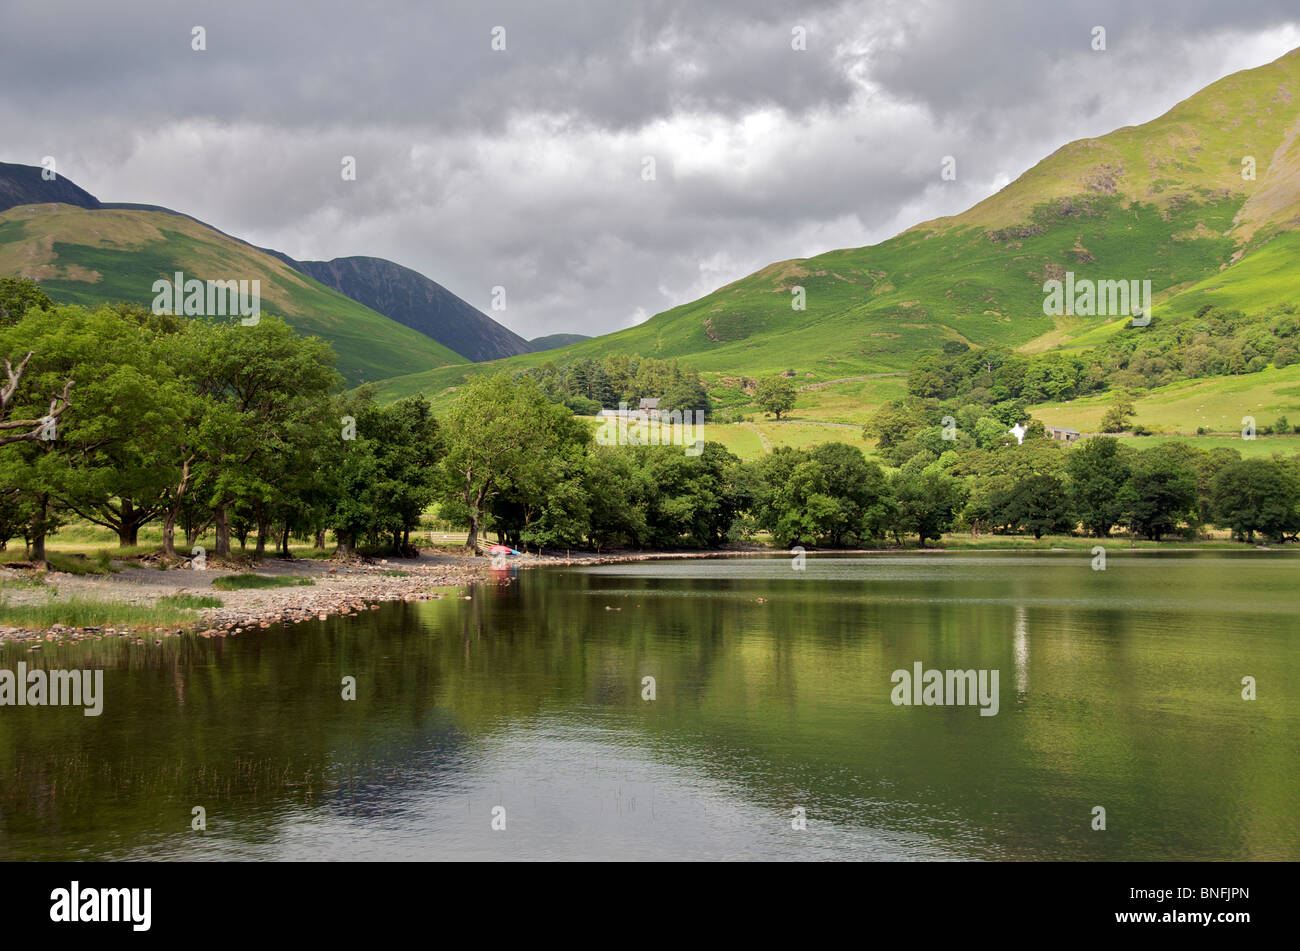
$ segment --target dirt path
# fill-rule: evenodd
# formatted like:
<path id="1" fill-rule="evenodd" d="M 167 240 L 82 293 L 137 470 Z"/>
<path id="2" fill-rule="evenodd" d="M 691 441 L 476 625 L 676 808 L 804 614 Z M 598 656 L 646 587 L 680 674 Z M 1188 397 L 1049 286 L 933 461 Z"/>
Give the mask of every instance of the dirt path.
<path id="1" fill-rule="evenodd" d="M 853 424 L 830 421 L 809 420 L 807 419 L 798 418 L 792 419 L 766 421 L 765 425 L 783 425 L 787 424 L 796 425 L 808 425 L 855 430 L 862 430 L 862 424 Z"/>
<path id="2" fill-rule="evenodd" d="M 742 424 L 757 435 L 761 443 L 764 454 L 769 454 L 772 450 L 770 442 L 764 433 L 753 422 L 746 422 Z"/>

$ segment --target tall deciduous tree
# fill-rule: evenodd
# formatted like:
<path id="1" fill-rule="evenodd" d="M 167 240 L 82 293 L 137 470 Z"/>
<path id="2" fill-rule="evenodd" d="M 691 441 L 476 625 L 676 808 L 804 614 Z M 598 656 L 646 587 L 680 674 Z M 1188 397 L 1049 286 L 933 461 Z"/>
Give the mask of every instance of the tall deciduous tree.
<path id="1" fill-rule="evenodd" d="M 265 508 L 274 497 L 277 485 L 286 473 L 286 462 L 291 456 L 296 433 L 330 408 L 330 393 L 342 382 L 334 367 L 334 355 L 327 344 L 316 337 L 300 337 L 283 321 L 264 315 L 256 325 L 212 324 L 201 352 L 196 355 L 193 373 L 198 394 L 220 404 L 205 416 L 202 446 L 206 501 L 214 513 L 217 556 L 229 557 L 229 508 L 238 501 Z"/>
<path id="2" fill-rule="evenodd" d="M 1136 462 L 1130 481 L 1132 495 L 1127 519 L 1130 526 L 1137 533 L 1156 541 L 1176 530 L 1179 524 L 1193 512 L 1196 501 L 1195 474 L 1191 469 L 1174 459 L 1152 450 L 1141 455 Z"/>
<path id="3" fill-rule="evenodd" d="M 536 479 L 538 469 L 547 466 L 547 456 L 572 424 L 572 413 L 564 406 L 550 403 L 531 379 L 515 380 L 504 374 L 475 378 L 462 388 L 445 419 L 446 451 L 441 463 L 442 477 L 441 492 L 465 507 L 469 528 L 466 547 L 478 555 L 480 527 L 489 505 L 501 493 Z"/>
<path id="4" fill-rule="evenodd" d="M 790 380 L 780 377 L 769 377 L 759 381 L 756 391 L 756 402 L 763 411 L 774 414 L 779 421 L 782 414 L 794 408 L 796 399 L 796 390 L 794 385 Z"/>
<path id="5" fill-rule="evenodd" d="M 893 528 L 896 538 L 909 533 L 917 535 L 922 547 L 928 539 L 938 540 L 952 525 L 966 498 L 966 487 L 957 479 L 935 469 L 906 466 L 889 480 L 897 509 Z"/>
<path id="6" fill-rule="evenodd" d="M 34 512 L 33 557 L 43 558 L 44 535 L 54 524 L 51 508 L 60 508 L 117 532 L 121 545 L 135 545 L 139 527 L 157 515 L 170 479 L 169 447 L 182 422 L 174 407 L 184 386 L 160 354 L 154 330 L 146 323 L 147 312 L 105 307 L 90 313 L 81 307 L 61 307 L 48 311 L 34 310 L 6 331 L 7 341 L 24 343 L 35 355 L 25 369 L 32 385 L 30 396 L 37 406 L 69 379 L 80 379 L 75 406 L 55 419 L 49 430 L 15 458 L 23 463 L 10 477 L 26 487 Z"/>
<path id="7" fill-rule="evenodd" d="M 1114 525 L 1121 523 L 1125 512 L 1131 507 L 1130 466 L 1120 452 L 1118 441 L 1114 438 L 1096 437 L 1085 441 L 1071 450 L 1067 463 L 1069 478 L 1069 494 L 1081 522 L 1088 532 L 1099 538 L 1106 537 Z"/>
<path id="8" fill-rule="evenodd" d="M 1216 524 L 1230 528 L 1236 537 L 1252 542 L 1257 532 L 1272 540 L 1279 541 L 1300 531 L 1300 487 L 1293 471 L 1281 462 L 1265 459 L 1247 459 L 1228 466 L 1214 478 L 1211 491 L 1211 514 Z"/>

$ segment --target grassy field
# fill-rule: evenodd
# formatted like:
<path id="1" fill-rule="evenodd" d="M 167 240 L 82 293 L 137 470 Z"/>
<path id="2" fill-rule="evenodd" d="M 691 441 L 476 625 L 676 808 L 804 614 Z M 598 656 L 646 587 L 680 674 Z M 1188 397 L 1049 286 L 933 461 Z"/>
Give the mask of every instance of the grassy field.
<path id="1" fill-rule="evenodd" d="M 1182 442 L 1200 449 L 1229 448 L 1238 451 L 1243 458 L 1270 457 L 1278 452 L 1289 457 L 1300 453 L 1300 435 L 1285 436 L 1259 436 L 1252 440 L 1244 440 L 1237 436 L 1157 436 L 1123 437 L 1123 444 L 1140 449 L 1150 448 L 1165 442 Z"/>
<path id="2" fill-rule="evenodd" d="M 788 422 L 767 421 L 754 424 L 773 447 L 784 446 L 800 449 L 809 449 L 828 442 L 839 442 L 854 446 L 870 454 L 874 442 L 862 439 L 862 427 L 792 420 Z"/>
<path id="3" fill-rule="evenodd" d="M 1300 453 L 1300 436 L 1258 436 L 1252 440 L 1240 439 L 1242 416 L 1253 415 L 1258 429 L 1285 415 L 1292 424 L 1300 424 L 1300 365 L 1237 376 L 1179 382 L 1135 396 L 1135 422 L 1147 427 L 1154 435 L 1125 438 L 1125 444 L 1145 448 L 1173 438 L 1204 449 L 1227 446 L 1249 457 Z M 888 376 L 872 379 L 831 382 L 798 391 L 796 406 L 780 422 L 762 413 L 754 403 L 734 403 L 729 409 L 744 413 L 748 423 L 706 423 L 700 434 L 706 440 L 718 442 L 743 459 L 750 460 L 777 446 L 811 448 L 826 442 L 839 442 L 858 447 L 870 457 L 874 457 L 874 441 L 863 437 L 861 427 L 886 401 L 905 395 L 905 376 Z M 1064 403 L 1048 403 L 1029 407 L 1032 415 L 1048 424 L 1074 428 L 1086 434 L 1099 432 L 1101 418 L 1115 398 L 1110 393 Z M 593 416 L 585 418 L 594 429 L 599 423 Z M 1196 435 L 1198 426 L 1207 429 L 1207 435 Z"/>
<path id="4" fill-rule="evenodd" d="M 1272 424 L 1278 416 L 1286 416 L 1293 424 L 1300 423 L 1300 364 L 1278 369 L 1272 368 L 1256 373 L 1178 382 L 1139 395 L 1134 401 L 1136 412 L 1134 420 L 1156 433 L 1195 434 L 1198 427 L 1219 434 L 1241 433 L 1243 416 L 1254 416 L 1257 428 Z M 1115 398 L 1111 393 L 1060 404 L 1041 404 L 1030 408 L 1032 415 L 1048 424 L 1073 428 L 1083 432 L 1099 432 L 1101 418 Z"/>

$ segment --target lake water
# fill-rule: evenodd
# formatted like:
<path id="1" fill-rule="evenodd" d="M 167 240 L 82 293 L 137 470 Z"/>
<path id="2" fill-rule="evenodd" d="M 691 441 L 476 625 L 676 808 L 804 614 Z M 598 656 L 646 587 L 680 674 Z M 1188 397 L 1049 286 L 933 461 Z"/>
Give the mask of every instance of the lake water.
<path id="1" fill-rule="evenodd" d="M 802 572 L 786 556 L 523 571 L 509 585 L 475 587 L 472 599 L 388 605 L 372 613 L 212 640 L 0 648 L 0 667 L 105 668 L 104 713 L 86 718 L 79 708 L 0 707 L 0 858 L 9 859 L 1116 859 L 1300 859 L 1300 562 L 1294 554 L 1253 552 L 1111 554 L 1106 571 L 1092 571 L 1090 553 L 809 556 Z M 891 673 L 927 668 L 999 671 L 998 714 L 981 717 L 979 706 L 894 705 Z M 206 809 L 207 831 L 191 830 L 193 807 Z M 343 677 L 356 677 L 356 700 L 341 699 Z M 1242 699 L 1245 676 L 1256 678 L 1257 700 Z M 1095 806 L 1105 808 L 1105 830 L 1093 830 Z M 643 699 L 644 678 L 654 677 L 654 700 Z"/>

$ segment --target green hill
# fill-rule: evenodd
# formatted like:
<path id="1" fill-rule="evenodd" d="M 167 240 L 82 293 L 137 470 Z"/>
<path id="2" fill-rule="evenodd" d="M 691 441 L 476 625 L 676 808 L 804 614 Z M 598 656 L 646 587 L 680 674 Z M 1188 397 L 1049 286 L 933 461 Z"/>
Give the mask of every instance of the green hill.
<path id="1" fill-rule="evenodd" d="M 327 339 L 339 355 L 339 368 L 350 385 L 449 364 L 465 363 L 465 359 L 440 343 L 330 289 L 274 257 L 185 216 L 150 210 L 110 208 L 90 209 L 62 203 L 24 204 L 0 213 L 0 273 L 37 279 L 50 296 L 60 301 L 88 304 L 115 301 L 153 302 L 153 282 L 181 270 L 187 278 L 261 280 L 262 311 L 280 316 L 301 332 Z"/>
<path id="2" fill-rule="evenodd" d="M 1300 297 L 1300 272 L 1292 266 L 1299 240 L 1292 230 L 1300 216 L 1299 49 L 1268 65 L 1227 76 L 1147 123 L 1065 145 L 996 194 L 959 215 L 924 222 L 880 244 L 776 263 L 690 303 L 666 311 L 636 327 L 547 352 L 468 367 L 444 368 L 395 377 L 381 384 L 385 399 L 422 391 L 434 397 L 469 374 L 619 352 L 682 360 L 715 377 L 771 374 L 791 368 L 803 380 L 818 381 L 905 368 L 951 339 L 977 346 L 1004 345 L 1032 351 L 1087 344 L 1090 336 L 1118 331 L 1128 317 L 1044 316 L 1043 282 L 1071 271 L 1081 280 L 1151 280 L 1156 312 L 1191 312 L 1205 302 L 1253 310 Z M 794 289 L 804 288 L 806 310 L 792 309 Z M 1254 158 L 1255 179 L 1243 177 L 1243 158 Z"/>

